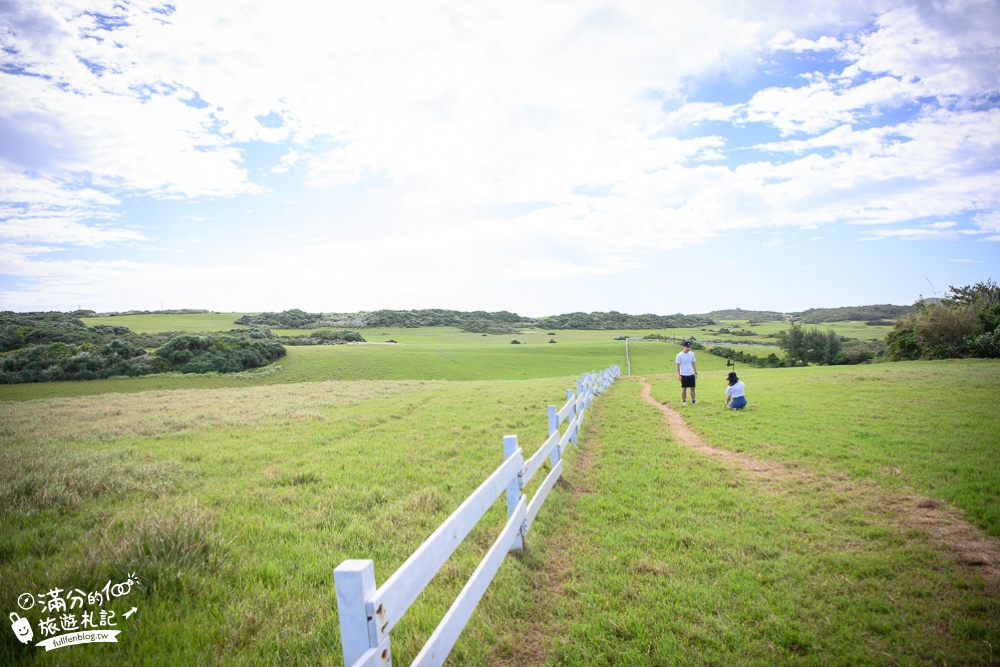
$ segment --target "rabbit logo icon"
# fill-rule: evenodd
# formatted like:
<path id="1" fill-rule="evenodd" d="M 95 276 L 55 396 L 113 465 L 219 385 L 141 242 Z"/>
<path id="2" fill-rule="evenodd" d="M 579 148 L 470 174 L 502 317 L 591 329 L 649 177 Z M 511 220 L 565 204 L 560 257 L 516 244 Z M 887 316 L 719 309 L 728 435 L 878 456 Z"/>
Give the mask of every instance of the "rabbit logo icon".
<path id="1" fill-rule="evenodd" d="M 12 628 L 16 636 L 22 643 L 27 644 L 31 641 L 33 634 L 29 620 L 26 618 L 19 617 L 18 614 L 12 612 L 9 616 L 12 621 Z"/>

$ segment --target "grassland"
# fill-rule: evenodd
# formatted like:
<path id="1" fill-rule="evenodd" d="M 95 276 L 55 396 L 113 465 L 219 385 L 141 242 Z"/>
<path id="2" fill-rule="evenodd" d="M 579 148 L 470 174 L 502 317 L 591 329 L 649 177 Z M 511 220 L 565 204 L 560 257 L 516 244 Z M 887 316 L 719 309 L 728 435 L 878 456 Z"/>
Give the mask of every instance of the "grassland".
<path id="1" fill-rule="evenodd" d="M 378 379 L 385 380 L 515 380 L 575 376 L 587 371 L 604 369 L 614 363 L 625 364 L 625 344 L 615 339 L 625 333 L 612 331 L 562 332 L 551 335 L 542 331 L 527 331 L 513 335 L 485 336 L 463 332 L 453 328 L 363 330 L 363 335 L 370 345 L 352 345 L 288 347 L 288 354 L 273 367 L 261 373 L 204 376 L 188 375 L 163 375 L 84 382 L 43 383 L 19 385 L 0 385 L 0 401 L 136 392 L 155 390 L 210 389 L 230 387 L 267 386 L 313 381 Z M 674 347 L 657 342 L 664 369 L 673 363 Z M 646 332 L 628 332 L 633 335 Z"/>
<path id="2" fill-rule="evenodd" d="M 143 587 L 112 603 L 123 630 L 118 644 L 75 646 L 48 652 L 21 646 L 10 633 L 0 633 L 0 664 L 288 664 L 339 665 L 341 660 L 331 569 L 346 558 L 371 558 L 380 584 L 500 462 L 504 434 L 516 433 L 529 455 L 545 438 L 545 405 L 561 402 L 578 372 L 626 363 L 617 332 L 542 332 L 486 337 L 444 329 L 365 331 L 366 340 L 400 344 L 293 348 L 277 373 L 240 378 L 167 377 L 0 388 L 0 597 L 13 612 L 19 595 L 58 588 L 90 591 L 135 572 Z M 599 400 L 577 448 L 569 450 L 566 473 L 533 525 L 526 552 L 506 561 L 448 662 L 455 665 L 804 665 L 995 664 L 1000 643 L 1000 593 L 985 567 L 961 562 L 930 532 L 904 520 L 908 498 L 949 505 L 989 535 L 1000 536 L 1000 425 L 995 408 L 997 362 L 928 362 L 844 368 L 737 369 L 748 385 L 749 409 L 739 414 L 722 410 L 725 360 L 699 356 L 699 405 L 684 408 L 684 419 L 706 444 L 761 463 L 762 474 L 692 449 L 676 439 L 657 410 L 641 400 L 638 381 L 623 379 Z M 491 511 L 392 634 L 396 663 L 409 663 L 506 519 L 501 502 Z M 674 345 L 650 341 L 629 345 L 632 374 L 647 377 L 656 399 L 680 409 L 673 369 Z M 140 610 L 126 622 L 121 615 L 133 605 Z"/>
<path id="3" fill-rule="evenodd" d="M 89 326 L 105 325 L 126 327 L 138 333 L 152 333 L 178 331 L 193 332 L 219 332 L 239 328 L 234 322 L 245 313 L 193 313 L 191 314 L 147 314 L 84 318 L 84 323 Z"/>

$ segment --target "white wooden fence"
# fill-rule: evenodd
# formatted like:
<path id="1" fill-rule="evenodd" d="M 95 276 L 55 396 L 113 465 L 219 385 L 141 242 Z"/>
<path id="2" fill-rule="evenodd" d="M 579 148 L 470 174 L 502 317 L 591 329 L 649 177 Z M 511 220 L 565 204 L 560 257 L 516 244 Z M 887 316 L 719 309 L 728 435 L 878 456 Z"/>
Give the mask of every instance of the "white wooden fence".
<path id="1" fill-rule="evenodd" d="M 412 664 L 421 666 L 442 665 L 509 551 L 522 549 L 524 539 L 542 504 L 562 473 L 562 453 L 569 442 L 575 443 L 586 412 L 595 397 L 607 389 L 622 372 L 617 365 L 604 371 L 585 374 L 577 382 L 576 392 L 567 389 L 567 403 L 560 408 L 548 406 L 549 437 L 530 459 L 525 460 L 516 435 L 504 436 L 504 461 L 423 543 L 380 587 L 376 588 L 373 560 L 346 560 L 334 569 L 334 576 L 345 667 L 391 666 L 390 632 L 464 539 L 504 491 L 507 496 L 508 522 Z M 522 491 L 548 458 L 551 465 L 550 471 L 529 502 Z M 568 421 L 566 428 L 561 434 L 558 427 Z"/>

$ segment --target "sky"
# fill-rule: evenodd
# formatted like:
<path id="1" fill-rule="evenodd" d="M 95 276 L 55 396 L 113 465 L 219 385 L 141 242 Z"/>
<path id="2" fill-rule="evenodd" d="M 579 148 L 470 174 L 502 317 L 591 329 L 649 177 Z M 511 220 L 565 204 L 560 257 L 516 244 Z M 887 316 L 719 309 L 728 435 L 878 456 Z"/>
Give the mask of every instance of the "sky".
<path id="1" fill-rule="evenodd" d="M 871 0 L 427 1 L 337 2 L 242 0 L 0 0 L 0 310 L 162 310 L 358 312 L 385 309 L 505 310 L 532 317 L 584 311 L 691 315 L 729 308 L 794 312 L 810 308 L 910 303 L 957 287 L 1000 278 L 1000 4 L 995 0 Z"/>

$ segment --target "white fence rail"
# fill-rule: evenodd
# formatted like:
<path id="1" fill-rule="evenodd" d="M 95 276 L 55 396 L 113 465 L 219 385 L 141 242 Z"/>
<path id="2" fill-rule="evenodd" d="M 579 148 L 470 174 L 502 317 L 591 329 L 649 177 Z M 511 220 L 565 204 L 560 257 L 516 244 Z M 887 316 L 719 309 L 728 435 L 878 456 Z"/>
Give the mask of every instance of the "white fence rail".
<path id="1" fill-rule="evenodd" d="M 507 491 L 508 522 L 412 664 L 422 666 L 442 665 L 509 551 L 522 549 L 524 540 L 545 499 L 563 472 L 562 453 L 569 442 L 575 443 L 587 410 L 596 396 L 608 388 L 622 373 L 617 365 L 604 371 L 585 374 L 577 382 L 576 392 L 567 389 L 567 402 L 560 408 L 548 406 L 549 437 L 530 459 L 525 460 L 516 435 L 504 436 L 504 461 L 420 546 L 381 586 L 376 588 L 373 560 L 346 560 L 334 569 L 334 575 L 344 660 L 346 667 L 391 666 L 390 632 L 456 549 L 500 496 Z M 525 487 L 548 459 L 552 468 L 529 502 L 522 492 Z M 559 427 L 565 423 L 567 428 L 561 433 Z"/>

